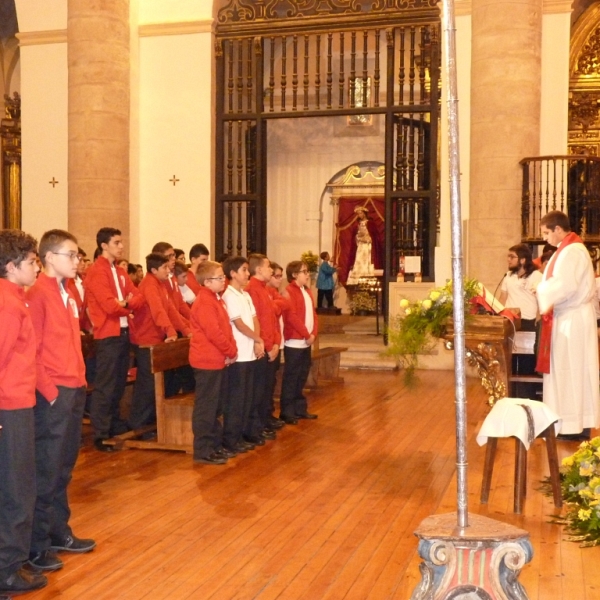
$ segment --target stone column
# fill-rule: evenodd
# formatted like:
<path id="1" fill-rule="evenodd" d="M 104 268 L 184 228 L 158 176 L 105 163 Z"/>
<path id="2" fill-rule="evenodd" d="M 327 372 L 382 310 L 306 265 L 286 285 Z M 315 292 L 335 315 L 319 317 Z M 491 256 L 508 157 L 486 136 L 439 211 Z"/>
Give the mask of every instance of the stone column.
<path id="1" fill-rule="evenodd" d="M 69 136 L 68 167 L 69 186 L 68 193 L 68 212 L 69 228 L 78 238 L 81 246 L 91 255 L 96 246 L 95 237 L 98 229 L 105 226 L 115 227 L 121 229 L 127 249 L 129 242 L 129 117 L 130 113 L 129 18 L 129 0 L 68 0 L 68 114 Z"/>
<path id="2" fill-rule="evenodd" d="M 472 0 L 471 124 L 470 206 L 469 211 L 467 274 L 484 282 L 493 292 L 506 267 L 507 247 L 520 242 L 521 226 L 520 222 L 522 177 L 519 162 L 523 157 L 539 155 L 540 139 L 542 0 Z"/>

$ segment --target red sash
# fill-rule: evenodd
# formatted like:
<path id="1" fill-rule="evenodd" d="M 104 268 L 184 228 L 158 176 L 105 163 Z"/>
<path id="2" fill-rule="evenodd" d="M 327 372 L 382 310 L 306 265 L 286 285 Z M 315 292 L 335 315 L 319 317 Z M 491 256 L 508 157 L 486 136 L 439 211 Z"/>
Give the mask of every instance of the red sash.
<path id="1" fill-rule="evenodd" d="M 551 311 L 542 316 L 541 330 L 538 348 L 538 353 L 536 367 L 536 372 L 550 374 L 550 364 L 552 333 L 553 321 L 553 309 Z M 550 279 L 553 274 L 553 270 L 560 252 L 569 245 L 573 243 L 582 243 L 581 239 L 575 232 L 570 232 L 563 240 L 548 264 L 545 279 Z"/>

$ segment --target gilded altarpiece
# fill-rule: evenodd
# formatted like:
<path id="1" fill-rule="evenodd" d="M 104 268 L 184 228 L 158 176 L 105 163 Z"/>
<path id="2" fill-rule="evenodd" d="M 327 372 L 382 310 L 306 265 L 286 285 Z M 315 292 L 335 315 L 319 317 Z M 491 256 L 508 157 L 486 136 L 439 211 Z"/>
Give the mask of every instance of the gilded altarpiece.
<path id="1" fill-rule="evenodd" d="M 5 114 L 0 123 L 0 173 L 1 220 L 0 227 L 5 228 L 21 228 L 21 133 L 20 110 L 20 96 L 15 92 L 12 98 L 5 96 L 4 100 L 5 108 Z"/>

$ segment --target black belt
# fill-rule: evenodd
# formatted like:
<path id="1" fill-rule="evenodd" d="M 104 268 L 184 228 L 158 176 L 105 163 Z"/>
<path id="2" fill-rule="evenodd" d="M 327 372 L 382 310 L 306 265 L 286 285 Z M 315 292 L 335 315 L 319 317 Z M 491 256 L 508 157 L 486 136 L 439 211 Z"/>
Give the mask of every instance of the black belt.
<path id="1" fill-rule="evenodd" d="M 127 327 L 121 327 L 120 329 L 120 333 L 121 335 L 125 334 L 129 332 L 129 328 Z"/>

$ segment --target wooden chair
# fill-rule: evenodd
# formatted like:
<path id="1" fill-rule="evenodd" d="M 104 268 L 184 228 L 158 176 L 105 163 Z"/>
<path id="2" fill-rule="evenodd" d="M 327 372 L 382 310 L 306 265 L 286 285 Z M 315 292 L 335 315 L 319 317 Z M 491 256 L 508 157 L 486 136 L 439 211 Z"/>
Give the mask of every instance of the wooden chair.
<path id="1" fill-rule="evenodd" d="M 556 446 L 555 423 L 560 419 L 541 402 L 523 399 L 505 398 L 496 402 L 494 406 L 486 418 L 476 439 L 480 445 L 487 443 L 480 500 L 481 504 L 487 504 L 490 490 L 498 439 L 502 437 L 515 437 L 515 447 L 514 502 L 513 509 L 516 514 L 521 514 L 526 494 L 527 468 L 527 452 L 530 444 L 537 438 L 544 438 L 547 451 L 554 504 L 559 509 L 562 505 L 558 456 Z"/>

